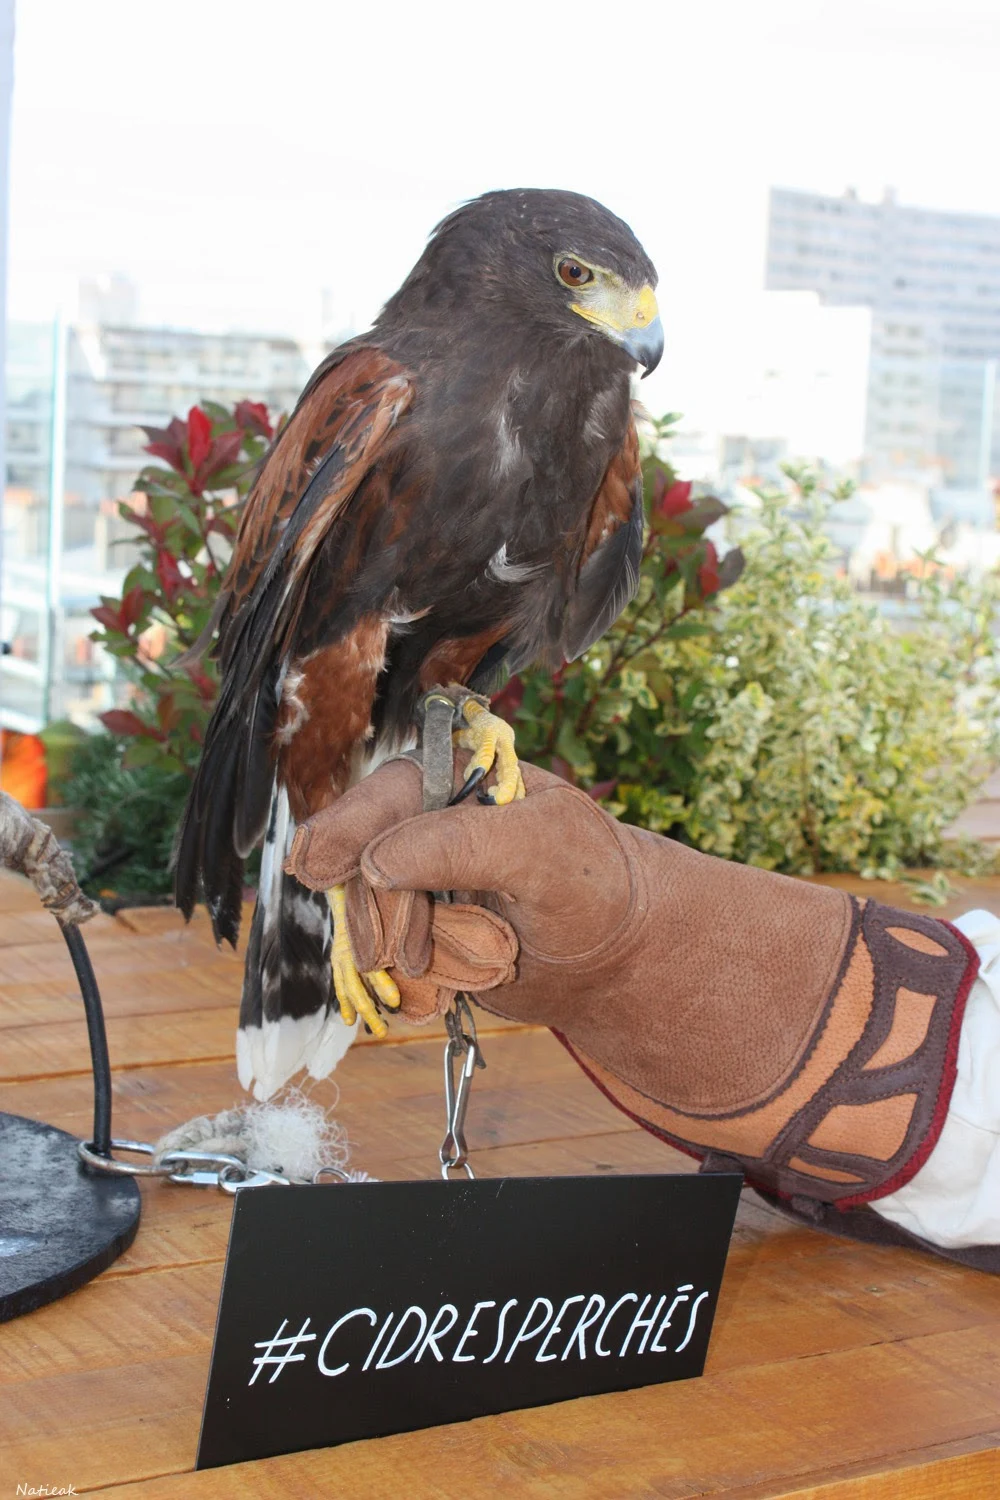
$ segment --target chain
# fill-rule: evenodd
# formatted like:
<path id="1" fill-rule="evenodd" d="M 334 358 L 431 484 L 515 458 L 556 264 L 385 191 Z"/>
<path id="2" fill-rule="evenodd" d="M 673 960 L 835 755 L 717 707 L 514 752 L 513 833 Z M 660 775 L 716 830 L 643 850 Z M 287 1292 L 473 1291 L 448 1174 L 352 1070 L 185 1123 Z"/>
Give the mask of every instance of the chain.
<path id="1" fill-rule="evenodd" d="M 115 1138 L 110 1144 L 113 1151 L 122 1151 L 152 1158 L 148 1163 L 122 1161 L 113 1156 L 103 1156 L 87 1143 L 78 1144 L 79 1157 L 90 1167 L 106 1174 L 163 1178 L 177 1184 L 215 1187 L 232 1195 L 241 1189 L 272 1185 L 290 1185 L 301 1182 L 279 1171 L 251 1168 L 236 1155 L 179 1149 L 166 1152 L 156 1159 L 156 1146 L 150 1143 Z M 350 1174 L 335 1165 L 323 1165 L 312 1175 L 311 1183 L 320 1183 L 324 1177 L 332 1176 L 339 1182 L 351 1182 Z"/>
<path id="2" fill-rule="evenodd" d="M 475 1070 L 486 1066 L 478 1041 L 475 1023 L 466 995 L 460 992 L 455 995 L 455 1006 L 445 1014 L 445 1023 L 448 1035 L 444 1053 L 444 1072 L 446 1115 L 446 1132 L 439 1151 L 442 1177 L 448 1181 L 450 1171 L 463 1170 L 468 1178 L 475 1179 L 475 1174 L 468 1160 L 464 1129 L 472 1082 Z"/>
<path id="3" fill-rule="evenodd" d="M 251 1168 L 236 1155 L 190 1149 L 174 1149 L 157 1156 L 154 1144 L 113 1137 L 108 1156 L 98 1151 L 92 1143 L 78 1142 L 78 1154 L 88 1167 L 104 1174 L 165 1179 L 176 1184 L 217 1188 L 231 1195 L 244 1188 L 272 1185 L 290 1185 L 297 1180 L 279 1171 Z M 475 1021 L 466 994 L 459 992 L 444 1019 L 448 1036 L 444 1052 L 446 1131 L 438 1153 L 442 1177 L 447 1181 L 451 1172 L 463 1170 L 469 1180 L 476 1177 L 469 1161 L 464 1127 L 475 1070 L 487 1066 L 479 1045 Z M 352 1176 L 337 1165 L 321 1165 L 309 1180 L 315 1184 L 330 1176 L 340 1182 L 352 1182 Z M 115 1151 L 150 1159 L 146 1161 L 120 1160 Z"/>
<path id="4" fill-rule="evenodd" d="M 438 1153 L 442 1177 L 448 1181 L 450 1172 L 463 1170 L 470 1180 L 476 1176 L 469 1162 L 464 1130 L 472 1082 L 476 1069 L 485 1067 L 467 994 L 456 992 L 453 1006 L 444 1016 L 448 1037 L 444 1051 L 444 1077 L 446 1116 L 446 1131 Z M 424 812 L 436 811 L 459 802 L 472 792 L 485 773 L 471 775 L 457 794 L 451 795 L 454 782 L 453 728 L 462 727 L 462 705 L 470 699 L 488 708 L 488 700 L 455 685 L 445 689 L 435 689 L 425 695 L 418 708 Z M 435 900 L 447 905 L 454 901 L 454 892 L 434 892 Z"/>

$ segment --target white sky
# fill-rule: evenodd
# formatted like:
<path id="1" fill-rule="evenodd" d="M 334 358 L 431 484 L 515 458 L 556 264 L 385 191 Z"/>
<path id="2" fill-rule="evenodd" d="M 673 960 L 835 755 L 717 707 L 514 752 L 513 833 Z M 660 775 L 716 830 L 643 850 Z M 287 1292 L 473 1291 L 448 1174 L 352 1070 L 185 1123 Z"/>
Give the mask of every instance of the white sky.
<path id="1" fill-rule="evenodd" d="M 908 203 L 1000 214 L 997 161 L 1000 6 L 996 0 L 774 0 L 595 5 L 586 0 L 463 0 L 349 0 L 163 0 L 18 0 L 10 219 L 10 317 L 46 317 L 60 300 L 69 305 L 78 275 L 122 270 L 139 280 L 144 321 L 316 331 L 321 287 L 329 287 L 339 319 L 363 327 L 414 261 L 431 226 L 457 201 L 496 186 L 570 187 L 594 195 L 631 223 L 658 267 L 669 357 L 642 392 L 651 407 L 690 409 L 726 363 L 728 344 L 762 281 L 767 190 L 771 183 L 839 192 L 849 183 L 873 197 L 889 182 Z"/>

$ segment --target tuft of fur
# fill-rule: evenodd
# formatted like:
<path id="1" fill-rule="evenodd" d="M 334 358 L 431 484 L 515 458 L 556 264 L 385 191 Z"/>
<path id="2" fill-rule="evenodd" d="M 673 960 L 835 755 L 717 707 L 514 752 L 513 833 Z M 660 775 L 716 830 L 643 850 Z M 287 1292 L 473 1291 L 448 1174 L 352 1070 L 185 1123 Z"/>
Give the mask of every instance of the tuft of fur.
<path id="1" fill-rule="evenodd" d="M 308 1097 L 301 1089 L 291 1086 L 270 1102 L 238 1105 L 212 1116 L 199 1116 L 173 1129 L 158 1140 L 153 1155 L 158 1164 L 168 1152 L 195 1150 L 234 1156 L 244 1162 L 249 1171 L 279 1172 L 293 1182 L 310 1183 L 322 1170 L 355 1182 L 372 1180 L 366 1172 L 348 1168 L 349 1152 L 346 1131 L 327 1109 Z"/>

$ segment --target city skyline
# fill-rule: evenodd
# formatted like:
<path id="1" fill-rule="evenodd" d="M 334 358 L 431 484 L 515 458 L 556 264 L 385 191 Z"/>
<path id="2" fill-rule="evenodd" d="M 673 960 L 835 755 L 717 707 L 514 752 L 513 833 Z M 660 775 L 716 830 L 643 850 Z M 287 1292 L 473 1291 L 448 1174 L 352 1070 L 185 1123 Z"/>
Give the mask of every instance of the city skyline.
<path id="1" fill-rule="evenodd" d="M 869 308 L 872 314 L 864 443 L 865 477 L 880 478 L 936 474 L 948 487 L 985 486 L 996 471 L 1000 426 L 996 419 L 996 374 L 1000 351 L 1000 217 L 949 213 L 903 204 L 891 192 L 872 205 L 847 192 L 839 197 L 775 188 L 771 192 L 766 285 L 773 290 L 810 290 L 829 308 Z"/>
<path id="2" fill-rule="evenodd" d="M 869 199 L 891 182 L 905 203 L 1000 214 L 1000 186 L 968 146 L 989 138 L 991 85 L 1000 61 L 992 7 L 966 0 L 949 9 L 947 27 L 928 3 L 768 3 L 749 12 L 720 3 L 683 16 L 664 6 L 633 32 L 606 26 L 610 70 L 589 26 L 567 25 L 564 11 L 514 3 L 497 26 L 460 6 L 438 3 L 422 22 L 403 5 L 385 6 L 377 51 L 365 19 L 293 0 L 283 28 L 262 4 L 174 5 L 169 26 L 143 8 L 102 0 L 96 47 L 92 11 L 57 0 L 36 0 L 18 12 L 12 166 L 10 316 L 43 317 L 72 297 L 77 277 L 123 271 L 142 288 L 141 318 L 150 324 L 317 334 L 323 288 L 330 289 L 332 322 L 364 328 L 416 258 L 431 228 L 456 202 L 493 186 L 556 184 L 590 192 L 631 222 L 659 267 L 668 345 L 664 366 L 643 391 L 653 408 L 682 404 L 697 417 L 764 273 L 768 190 L 772 183 L 836 194 L 851 182 Z"/>

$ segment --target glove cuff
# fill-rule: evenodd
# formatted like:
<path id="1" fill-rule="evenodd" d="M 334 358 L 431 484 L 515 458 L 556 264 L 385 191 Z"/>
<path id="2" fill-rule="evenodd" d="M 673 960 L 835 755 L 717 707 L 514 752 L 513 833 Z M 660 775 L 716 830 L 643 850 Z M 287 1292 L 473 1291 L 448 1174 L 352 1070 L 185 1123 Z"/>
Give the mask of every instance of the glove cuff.
<path id="1" fill-rule="evenodd" d="M 978 970 L 978 956 L 965 937 L 949 924 L 870 901 L 851 900 L 851 929 L 839 969 L 796 1068 L 768 1097 L 724 1114 L 695 1113 L 680 1107 L 665 1088 L 656 1096 L 586 1054 L 568 1032 L 559 1038 L 602 1091 L 631 1118 L 677 1147 L 699 1158 L 715 1151 L 739 1161 L 750 1183 L 784 1199 L 804 1198 L 832 1202 L 841 1213 L 898 1190 L 921 1168 L 939 1138 L 955 1081 L 959 1031 L 969 990 Z M 750 1061 L 760 1041 L 735 1005 L 731 1022 Z M 703 1083 L 711 1077 L 712 1060 L 706 1057 Z M 719 1096 L 725 1097 L 726 1079 L 719 1076 Z"/>

